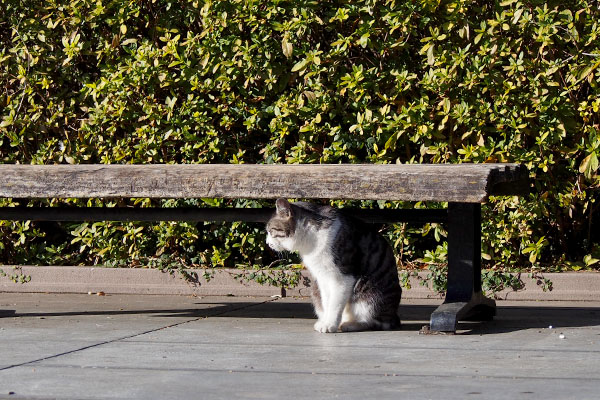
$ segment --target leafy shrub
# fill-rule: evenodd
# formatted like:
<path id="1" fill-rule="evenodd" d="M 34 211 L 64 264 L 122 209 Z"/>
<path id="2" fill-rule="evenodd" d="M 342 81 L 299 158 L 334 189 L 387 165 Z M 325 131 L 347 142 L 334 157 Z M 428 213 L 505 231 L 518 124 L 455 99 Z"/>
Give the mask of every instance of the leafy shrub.
<path id="1" fill-rule="evenodd" d="M 600 152 L 600 98 L 598 89 L 600 58 L 600 11 L 595 1 L 577 0 L 571 2 L 506 0 L 501 2 L 453 0 L 388 1 L 231 1 L 163 0 L 132 2 L 2 0 L 0 18 L 0 155 L 3 163 L 398 163 L 520 162 L 527 165 L 534 182 L 531 195 L 525 198 L 493 198 L 484 208 L 483 249 L 487 267 L 596 268 L 600 257 L 597 226 L 598 160 Z M 115 265 L 157 264 L 208 265 L 267 265 L 275 259 L 264 247 L 263 227 L 249 224 L 123 223 L 51 224 L 1 222 L 2 263 L 97 263 Z M 444 229 L 433 223 L 420 228 L 401 224 L 386 229 L 403 261 L 444 262 Z M 118 205 L 260 206 L 259 202 L 202 199 L 158 202 L 134 198 Z M 362 202 L 364 206 L 423 207 L 419 204 Z M 117 205 L 100 200 L 68 200 L 76 204 Z M 1 205 L 13 205 L 20 201 L 6 198 Z"/>

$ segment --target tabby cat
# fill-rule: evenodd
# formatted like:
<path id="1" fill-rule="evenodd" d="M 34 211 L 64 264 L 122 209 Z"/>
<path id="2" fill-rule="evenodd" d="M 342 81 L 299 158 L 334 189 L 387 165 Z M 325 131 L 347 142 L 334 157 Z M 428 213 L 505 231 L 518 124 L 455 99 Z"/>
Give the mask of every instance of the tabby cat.
<path id="1" fill-rule="evenodd" d="M 276 204 L 276 211 L 267 224 L 267 244 L 276 251 L 287 251 L 298 252 L 305 266 L 312 276 L 312 301 L 318 320 L 313 327 L 316 331 L 324 333 L 342 331 L 355 331 L 371 329 L 393 329 L 401 325 L 397 313 L 401 297 L 401 292 L 395 260 L 392 249 L 385 239 L 369 225 L 332 207 L 303 202 L 290 203 L 284 199 L 277 199 Z"/>

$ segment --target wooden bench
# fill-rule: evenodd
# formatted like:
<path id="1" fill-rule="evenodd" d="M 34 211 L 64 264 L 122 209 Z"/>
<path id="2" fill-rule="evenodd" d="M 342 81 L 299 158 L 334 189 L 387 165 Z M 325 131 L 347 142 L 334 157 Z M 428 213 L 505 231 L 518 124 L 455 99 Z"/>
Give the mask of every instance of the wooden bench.
<path id="1" fill-rule="evenodd" d="M 469 319 L 487 320 L 495 316 L 495 302 L 483 296 L 481 289 L 481 205 L 489 196 L 526 194 L 529 189 L 528 172 L 523 166 L 514 164 L 404 165 L 366 165 L 362 164 L 318 165 L 217 165 L 0 165 L 0 197 L 25 199 L 42 198 L 185 198 L 320 199 L 390 200 L 448 202 L 448 209 L 356 210 L 359 217 L 371 222 L 439 222 L 448 224 L 448 285 L 444 303 L 432 313 L 430 329 L 434 331 L 455 332 L 458 320 Z M 233 221 L 266 222 L 273 209 L 195 208 L 102 208 L 17 207 L 0 209 L 0 220 L 92 221 L 97 220 L 146 221 L 174 220 L 197 221 Z"/>

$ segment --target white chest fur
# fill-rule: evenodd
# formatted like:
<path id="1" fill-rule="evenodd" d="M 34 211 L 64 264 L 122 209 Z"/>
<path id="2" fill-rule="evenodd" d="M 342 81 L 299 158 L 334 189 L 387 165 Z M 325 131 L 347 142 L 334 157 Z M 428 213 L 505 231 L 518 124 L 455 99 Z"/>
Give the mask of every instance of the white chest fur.
<path id="1" fill-rule="evenodd" d="M 304 264 L 314 278 L 319 281 L 333 275 L 339 275 L 339 270 L 335 264 L 334 257 L 332 253 L 332 244 L 340 228 L 340 222 L 336 220 L 329 228 L 325 229 L 306 232 L 302 235 L 302 243 L 298 243 L 298 250 Z"/>
<path id="2" fill-rule="evenodd" d="M 331 250 L 333 241 L 339 230 L 340 226 L 339 221 L 335 221 L 328 229 L 314 232 L 312 243 L 312 247 L 306 247 L 300 253 L 304 264 L 309 271 L 311 275 L 317 282 L 319 288 L 323 311 L 319 316 L 319 320 L 315 325 L 315 329 L 321 332 L 333 332 L 337 331 L 341 321 L 343 311 L 350 299 L 356 279 L 352 276 L 343 274 L 340 269 L 335 263 L 334 255 Z"/>

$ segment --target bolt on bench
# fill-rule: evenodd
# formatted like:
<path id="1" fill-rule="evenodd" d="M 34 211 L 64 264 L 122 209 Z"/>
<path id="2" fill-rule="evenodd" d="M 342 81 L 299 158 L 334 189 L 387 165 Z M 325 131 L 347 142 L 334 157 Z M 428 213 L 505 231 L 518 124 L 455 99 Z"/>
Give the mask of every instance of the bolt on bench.
<path id="1" fill-rule="evenodd" d="M 431 331 L 456 332 L 458 320 L 489 320 L 495 315 L 495 302 L 483 296 L 481 289 L 481 205 L 489 196 L 506 195 L 525 195 L 529 190 L 528 171 L 520 164 L 392 165 L 340 164 L 304 165 L 230 165 L 224 164 L 180 165 L 10 165 L 0 165 L 0 197 L 25 199 L 46 198 L 229 198 L 272 199 L 281 198 L 413 201 L 448 202 L 448 209 L 356 210 L 355 215 L 369 222 L 438 222 L 447 224 L 448 238 L 448 281 L 445 302 L 431 314 Z M 274 209 L 198 208 L 152 208 L 0 207 L 0 220 L 69 221 L 96 221 L 100 220 L 123 221 L 231 221 L 266 222 Z"/>

